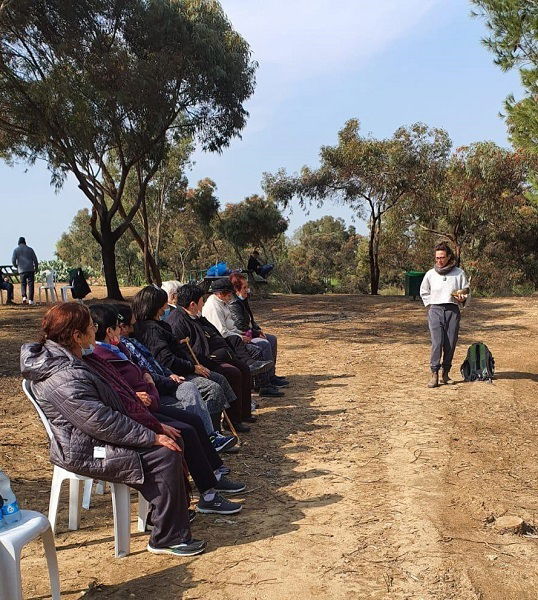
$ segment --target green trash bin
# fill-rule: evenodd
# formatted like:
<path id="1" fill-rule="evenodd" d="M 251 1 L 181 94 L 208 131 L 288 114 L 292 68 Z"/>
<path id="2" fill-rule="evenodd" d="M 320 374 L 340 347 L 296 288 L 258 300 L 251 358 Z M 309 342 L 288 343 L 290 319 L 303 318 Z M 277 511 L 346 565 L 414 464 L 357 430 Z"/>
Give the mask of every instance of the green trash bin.
<path id="1" fill-rule="evenodd" d="M 405 273 L 405 296 L 412 296 L 414 301 L 418 295 L 420 297 L 420 287 L 423 279 L 425 275 L 425 272 L 417 271 L 409 271 Z"/>

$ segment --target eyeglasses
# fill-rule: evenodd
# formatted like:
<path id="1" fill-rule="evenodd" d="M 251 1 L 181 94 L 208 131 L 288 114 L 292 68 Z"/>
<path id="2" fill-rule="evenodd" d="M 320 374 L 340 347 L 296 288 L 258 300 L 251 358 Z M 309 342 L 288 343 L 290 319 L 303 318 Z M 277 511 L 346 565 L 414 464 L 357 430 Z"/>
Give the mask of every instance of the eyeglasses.
<path id="1" fill-rule="evenodd" d="M 95 331 L 97 331 L 99 326 L 98 324 L 92 322 L 91 325 Z"/>

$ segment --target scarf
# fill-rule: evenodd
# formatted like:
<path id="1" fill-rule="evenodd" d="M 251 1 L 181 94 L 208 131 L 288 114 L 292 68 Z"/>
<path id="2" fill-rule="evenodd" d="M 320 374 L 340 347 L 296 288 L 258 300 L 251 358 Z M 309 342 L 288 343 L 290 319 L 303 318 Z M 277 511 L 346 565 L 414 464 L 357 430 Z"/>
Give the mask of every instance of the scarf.
<path id="1" fill-rule="evenodd" d="M 102 346 L 112 352 L 121 360 L 129 360 L 129 358 L 116 346 L 111 344 L 105 343 L 107 342 L 96 341 L 96 344 Z"/>
<path id="2" fill-rule="evenodd" d="M 121 341 L 128 349 L 132 355 L 133 361 L 137 363 L 139 367 L 147 370 L 152 375 L 156 375 L 167 376 L 167 374 L 159 363 L 155 359 L 147 347 L 134 338 L 121 337 Z"/>
<path id="3" fill-rule="evenodd" d="M 454 257 L 451 257 L 448 263 L 443 267 L 438 267 L 436 264 L 434 268 L 436 272 L 437 273 L 444 276 L 451 272 L 455 267 L 455 261 Z"/>

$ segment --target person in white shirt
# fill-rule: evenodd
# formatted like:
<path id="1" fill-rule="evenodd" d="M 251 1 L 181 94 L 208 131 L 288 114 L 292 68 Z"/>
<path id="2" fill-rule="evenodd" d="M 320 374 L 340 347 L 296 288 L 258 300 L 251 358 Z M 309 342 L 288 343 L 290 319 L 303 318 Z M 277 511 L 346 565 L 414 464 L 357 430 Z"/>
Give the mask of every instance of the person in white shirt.
<path id="1" fill-rule="evenodd" d="M 432 344 L 430 362 L 432 377 L 427 387 L 433 388 L 439 386 L 439 370 L 442 369 L 441 380 L 443 384 L 454 384 L 449 375 L 458 338 L 460 319 L 460 307 L 464 305 L 469 296 L 469 284 L 464 271 L 455 265 L 455 257 L 451 248 L 444 241 L 435 245 L 435 266 L 426 273 L 421 285 L 420 294 L 425 306 L 428 307 L 428 323 Z"/>

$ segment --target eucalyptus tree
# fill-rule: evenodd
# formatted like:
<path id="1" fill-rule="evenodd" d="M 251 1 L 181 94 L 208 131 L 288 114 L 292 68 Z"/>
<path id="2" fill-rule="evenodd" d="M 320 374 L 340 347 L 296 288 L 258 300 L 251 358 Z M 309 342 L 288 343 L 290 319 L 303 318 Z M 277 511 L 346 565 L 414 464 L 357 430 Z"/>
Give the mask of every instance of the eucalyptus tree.
<path id="1" fill-rule="evenodd" d="M 313 202 L 319 207 L 327 200 L 334 200 L 349 206 L 359 218 L 366 218 L 369 228 L 368 250 L 371 294 L 378 294 L 380 276 L 379 253 L 384 215 L 409 194 L 431 186 L 437 179 L 442 178 L 451 143 L 445 131 L 438 129 L 431 129 L 420 123 L 415 124 L 408 128 L 399 128 L 391 138 L 383 139 L 362 136 L 359 131 L 359 122 L 353 119 L 348 121 L 338 135 L 338 144 L 334 146 L 323 146 L 320 151 L 320 166 L 316 171 L 304 166 L 299 174 L 288 176 L 284 170 L 264 175 L 264 188 L 268 196 L 287 206 L 295 197 L 303 208 Z"/>
<path id="2" fill-rule="evenodd" d="M 244 127 L 247 115 L 242 103 L 253 93 L 256 64 L 252 61 L 248 44 L 233 28 L 218 2 L 210 0 L 19 0 L 3 3 L 0 15 L 0 139 L 3 155 L 33 163 L 38 159 L 45 159 L 52 173 L 51 182 L 59 188 L 70 172 L 92 206 L 90 224 L 93 237 L 100 243 L 108 296 L 121 299 L 116 272 L 114 246 L 130 225 L 142 203 L 149 183 L 166 155 L 171 139 L 194 136 L 206 150 L 219 151 Z M 136 189 L 135 200 L 126 207 L 122 202 L 129 177 L 134 179 Z M 117 176 L 109 170 L 111 155 L 117 167 Z"/>

